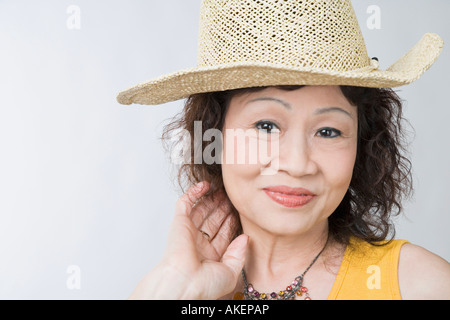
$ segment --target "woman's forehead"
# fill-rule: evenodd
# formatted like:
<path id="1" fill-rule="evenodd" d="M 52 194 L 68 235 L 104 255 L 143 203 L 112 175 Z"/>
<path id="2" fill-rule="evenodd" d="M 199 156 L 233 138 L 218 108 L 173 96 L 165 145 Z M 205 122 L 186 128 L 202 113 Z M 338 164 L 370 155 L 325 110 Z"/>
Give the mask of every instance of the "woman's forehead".
<path id="1" fill-rule="evenodd" d="M 265 105 L 269 104 L 278 105 L 286 111 L 292 111 L 296 108 L 303 107 L 307 107 L 317 109 L 317 114 L 323 114 L 329 111 L 340 111 L 337 109 L 341 109 L 346 113 L 351 116 L 355 109 L 341 91 L 339 86 L 306 86 L 292 90 L 287 90 L 274 87 L 270 87 L 255 91 L 248 91 L 233 97 L 229 103 L 239 110 L 252 106 Z"/>

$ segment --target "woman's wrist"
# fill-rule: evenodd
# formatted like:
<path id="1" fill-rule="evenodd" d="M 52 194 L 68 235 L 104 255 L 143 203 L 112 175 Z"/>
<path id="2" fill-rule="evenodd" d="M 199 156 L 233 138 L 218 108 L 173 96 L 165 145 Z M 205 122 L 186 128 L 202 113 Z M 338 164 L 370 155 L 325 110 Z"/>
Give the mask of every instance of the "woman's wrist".
<path id="1" fill-rule="evenodd" d="M 188 289 L 189 285 L 188 278 L 177 270 L 171 266 L 165 265 L 158 265 L 142 278 L 138 285 L 129 298 L 129 299 L 134 300 L 146 299 L 155 300 L 172 300 L 193 299 L 197 299 Z"/>

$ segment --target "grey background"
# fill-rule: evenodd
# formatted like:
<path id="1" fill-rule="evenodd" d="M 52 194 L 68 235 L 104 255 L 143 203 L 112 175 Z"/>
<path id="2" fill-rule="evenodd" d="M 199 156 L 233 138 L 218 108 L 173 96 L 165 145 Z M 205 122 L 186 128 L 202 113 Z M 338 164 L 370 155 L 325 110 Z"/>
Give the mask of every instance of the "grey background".
<path id="1" fill-rule="evenodd" d="M 163 125 L 182 108 L 183 100 L 159 106 L 121 106 L 114 99 L 119 90 L 160 75 L 195 66 L 200 0 L 130 1 L 100 1 L 64 0 L 22 1 L 0 0 L 0 299 L 123 299 L 129 295 L 141 277 L 157 263 L 162 254 L 175 203 L 180 194 L 170 165 L 159 140 Z M 415 197 L 405 204 L 406 215 L 397 219 L 397 238 L 407 239 L 450 260 L 449 209 L 450 172 L 449 127 L 450 112 L 448 93 L 450 66 L 449 43 L 434 66 L 417 82 L 397 90 L 405 102 L 405 114 L 415 131 L 410 149 L 414 169 Z M 370 1 L 354 0 L 354 4 L 370 55 L 378 57 L 383 70 L 395 62 L 427 32 L 436 32 L 447 42 L 450 38 L 450 2 L 445 0 L 399 0 Z M 377 4 L 381 10 L 381 29 L 370 30 L 366 25 L 368 5 Z M 69 265 L 78 265 L 81 271 L 81 289 L 70 290 L 66 285 Z M 69 5 L 77 5 L 81 10 L 81 28 L 73 31 L 67 28 Z"/>

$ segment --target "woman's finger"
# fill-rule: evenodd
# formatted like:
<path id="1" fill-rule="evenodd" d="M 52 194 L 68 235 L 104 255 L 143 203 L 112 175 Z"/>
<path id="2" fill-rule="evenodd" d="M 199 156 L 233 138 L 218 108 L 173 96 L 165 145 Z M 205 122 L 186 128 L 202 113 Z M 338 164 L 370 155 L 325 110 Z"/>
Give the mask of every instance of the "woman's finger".
<path id="1" fill-rule="evenodd" d="M 170 261 L 170 257 L 177 257 L 177 259 L 181 259 L 181 254 L 186 254 L 189 261 L 189 255 L 196 250 L 196 244 L 194 239 L 196 239 L 198 231 L 193 224 L 189 216 L 191 211 L 197 200 L 205 194 L 209 188 L 209 184 L 207 181 L 203 181 L 189 188 L 177 201 L 175 207 L 175 214 L 169 229 L 169 238 L 166 247 L 165 257 Z"/>
<path id="2" fill-rule="evenodd" d="M 220 206 L 221 202 L 225 199 L 225 195 L 220 191 L 213 194 L 203 198 L 199 200 L 195 207 L 191 212 L 190 217 L 196 227 L 200 229 L 206 220 L 210 218 L 212 213 Z"/>
<path id="3" fill-rule="evenodd" d="M 177 201 L 175 207 L 175 215 L 181 215 L 187 217 L 189 216 L 195 203 L 208 191 L 209 187 L 209 183 L 207 181 L 203 181 L 189 188 L 186 193 L 181 196 Z"/>
<path id="4" fill-rule="evenodd" d="M 199 226 L 198 229 L 203 231 L 209 234 L 211 240 L 214 238 L 224 221 L 231 212 L 231 208 L 228 204 L 225 195 L 222 195 L 218 200 L 213 202 L 213 207 L 207 214 Z"/>
<path id="5" fill-rule="evenodd" d="M 232 240 L 235 233 L 236 229 L 237 218 L 233 214 L 229 214 L 223 222 L 215 236 L 211 241 L 211 244 L 214 248 L 219 256 L 222 256 Z"/>
<path id="6" fill-rule="evenodd" d="M 240 275 L 240 274 L 245 262 L 246 252 L 249 238 L 246 234 L 242 234 L 232 241 L 226 250 L 221 259 L 222 263 L 229 267 L 233 274 L 236 281 Z"/>

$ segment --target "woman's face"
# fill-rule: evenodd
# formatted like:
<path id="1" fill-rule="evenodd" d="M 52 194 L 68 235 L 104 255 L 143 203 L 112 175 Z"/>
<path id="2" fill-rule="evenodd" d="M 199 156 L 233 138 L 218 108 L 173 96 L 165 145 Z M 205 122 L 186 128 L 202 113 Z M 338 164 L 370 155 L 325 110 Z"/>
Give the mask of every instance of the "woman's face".
<path id="1" fill-rule="evenodd" d="M 222 173 L 225 189 L 231 201 L 239 213 L 244 232 L 251 234 L 251 230 L 264 230 L 274 235 L 290 235 L 303 234 L 325 223 L 344 197 L 350 184 L 357 151 L 357 108 L 348 102 L 338 86 L 306 86 L 297 90 L 287 91 L 271 87 L 257 92 L 248 93 L 232 98 L 225 119 L 223 131 Z M 294 195 L 278 186 L 303 189 L 297 190 L 300 195 Z"/>

